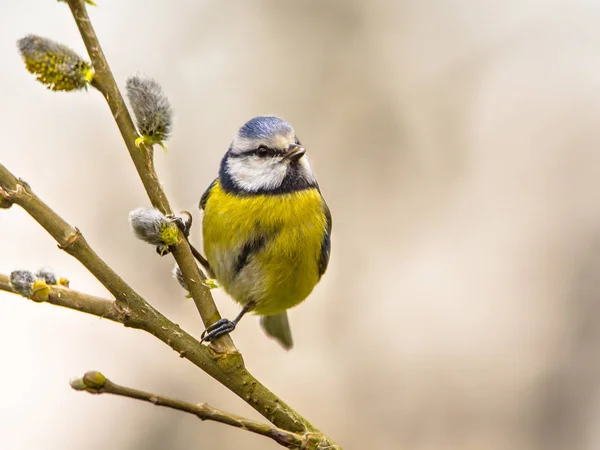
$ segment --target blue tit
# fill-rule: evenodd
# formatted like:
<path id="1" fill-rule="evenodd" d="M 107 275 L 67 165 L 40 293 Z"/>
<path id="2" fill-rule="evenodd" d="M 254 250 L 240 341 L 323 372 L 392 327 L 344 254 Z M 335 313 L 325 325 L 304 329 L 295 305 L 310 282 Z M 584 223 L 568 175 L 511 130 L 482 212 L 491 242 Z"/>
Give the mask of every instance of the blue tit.
<path id="1" fill-rule="evenodd" d="M 322 196 L 304 149 L 297 138 L 294 129 L 286 122 L 276 117 L 264 116 L 251 119 L 240 128 L 221 162 L 219 174 L 201 198 L 200 208 L 204 210 L 203 225 L 204 252 L 217 282 L 243 308 L 235 320 L 222 319 L 208 327 L 201 338 L 209 342 L 232 331 L 245 313 L 250 312 L 261 316 L 261 324 L 267 334 L 276 339 L 285 349 L 290 349 L 293 343 L 286 310 L 299 304 L 309 295 L 326 270 L 330 255 L 332 219 L 328 206 Z"/>

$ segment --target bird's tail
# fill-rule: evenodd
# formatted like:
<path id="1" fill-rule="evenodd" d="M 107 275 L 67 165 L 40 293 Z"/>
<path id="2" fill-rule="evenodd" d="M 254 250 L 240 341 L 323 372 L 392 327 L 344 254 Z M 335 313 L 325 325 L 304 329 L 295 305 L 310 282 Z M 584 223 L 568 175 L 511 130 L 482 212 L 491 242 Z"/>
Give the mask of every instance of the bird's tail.
<path id="1" fill-rule="evenodd" d="M 260 322 L 262 327 L 267 335 L 278 341 L 286 350 L 290 350 L 293 346 L 293 342 L 292 335 L 287 314 L 285 311 L 276 315 L 262 316 Z"/>

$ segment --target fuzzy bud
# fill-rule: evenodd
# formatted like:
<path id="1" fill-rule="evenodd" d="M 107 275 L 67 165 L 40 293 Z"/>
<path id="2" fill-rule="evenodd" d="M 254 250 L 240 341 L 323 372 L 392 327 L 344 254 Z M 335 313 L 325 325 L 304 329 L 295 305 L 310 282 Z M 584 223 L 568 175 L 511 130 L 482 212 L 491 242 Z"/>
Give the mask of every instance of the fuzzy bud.
<path id="1" fill-rule="evenodd" d="M 33 285 L 36 280 L 36 278 L 32 272 L 25 270 L 17 270 L 10 273 L 10 283 L 14 290 L 21 295 L 29 298 L 32 294 L 33 290 Z"/>
<path id="2" fill-rule="evenodd" d="M 154 80 L 150 78 L 145 78 L 137 75 L 127 79 L 126 84 L 127 95 L 135 116 L 140 137 L 135 141 L 138 146 L 143 142 L 151 145 L 158 144 L 165 148 L 163 142 L 167 140 L 171 133 L 173 117 L 172 109 L 168 99 L 160 85 Z"/>
<path id="3" fill-rule="evenodd" d="M 172 274 L 173 276 L 178 282 L 186 291 L 189 291 L 189 289 L 181 271 L 181 270 L 176 264 L 172 270 Z"/>
<path id="4" fill-rule="evenodd" d="M 91 82 L 94 74 L 90 64 L 82 59 L 78 54 L 66 46 L 48 39 L 33 35 L 28 35 L 18 41 L 18 48 L 25 62 L 26 67 L 29 72 L 36 75 L 38 81 L 48 86 L 49 89 L 56 91 L 70 91 L 84 89 Z"/>
<path id="5" fill-rule="evenodd" d="M 35 275 L 37 279 L 42 279 L 49 285 L 54 285 L 58 284 L 58 279 L 54 273 L 48 268 L 42 268 L 37 271 Z"/>
<path id="6" fill-rule="evenodd" d="M 161 232 L 166 222 L 166 217 L 158 210 L 154 208 L 146 208 L 142 207 L 130 212 L 129 219 L 135 235 L 140 239 L 153 245 L 162 245 Z"/>
<path id="7" fill-rule="evenodd" d="M 179 230 L 176 224 L 170 219 L 165 216 L 158 210 L 154 208 L 146 208 L 142 207 L 132 211 L 129 215 L 129 219 L 135 234 L 138 238 L 150 244 L 161 247 L 172 245 L 178 242 L 179 238 Z"/>

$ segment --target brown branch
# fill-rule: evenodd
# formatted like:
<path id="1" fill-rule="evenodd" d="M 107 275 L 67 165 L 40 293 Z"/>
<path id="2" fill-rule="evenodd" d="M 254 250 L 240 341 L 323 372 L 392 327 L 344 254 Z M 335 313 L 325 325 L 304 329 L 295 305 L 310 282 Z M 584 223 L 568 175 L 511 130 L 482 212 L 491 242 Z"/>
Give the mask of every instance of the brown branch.
<path id="1" fill-rule="evenodd" d="M 72 389 L 83 390 L 95 394 L 107 393 L 145 401 L 158 406 L 163 406 L 192 414 L 203 420 L 211 420 L 249 431 L 272 439 L 281 445 L 288 448 L 297 449 L 319 448 L 317 443 L 324 438 L 318 433 L 307 432 L 303 435 L 249 419 L 217 409 L 205 403 L 193 404 L 187 402 L 153 394 L 119 385 L 112 382 L 98 372 L 88 372 L 82 377 L 71 381 Z M 121 323 L 125 323 L 127 315 L 125 311 L 121 310 L 116 302 L 77 291 L 58 285 L 49 286 L 50 290 L 47 303 L 87 313 Z M 12 287 L 8 276 L 0 273 L 0 291 L 18 294 Z"/>
<path id="2" fill-rule="evenodd" d="M 158 406 L 162 406 L 188 413 L 194 415 L 202 420 L 209 420 L 218 422 L 255 433 L 272 439 L 284 447 L 295 449 L 317 448 L 318 436 L 310 433 L 302 435 L 278 428 L 217 409 L 205 403 L 195 404 L 150 393 L 116 384 L 111 381 L 98 371 L 86 372 L 83 377 L 72 380 L 70 384 L 73 389 L 88 392 L 94 394 L 111 394 L 141 400 Z"/>
<path id="3" fill-rule="evenodd" d="M 45 228 L 63 248 L 67 242 L 65 250 L 81 262 L 125 307 L 126 311 L 122 321 L 125 326 L 141 329 L 153 335 L 232 391 L 275 425 L 286 430 L 297 433 L 313 432 L 319 435 L 330 448 L 337 448 L 333 442 L 323 435 L 306 420 L 256 379 L 247 371 L 240 353 L 221 354 L 216 353 L 180 328 L 156 310 L 123 281 L 89 246 L 83 236 L 73 227 L 68 224 L 36 196 L 28 185 L 15 177 L 0 163 L 0 189 L 10 202 L 20 206 Z"/>
<path id="4" fill-rule="evenodd" d="M 46 302 L 55 305 L 79 311 L 104 318 L 116 322 L 125 323 L 127 315 L 126 310 L 119 307 L 116 302 L 77 291 L 58 285 L 49 286 L 50 290 L 49 297 Z M 0 273 L 0 290 L 12 293 L 18 294 L 11 286 L 9 277 Z M 38 298 L 34 301 L 40 302 Z"/>
<path id="5" fill-rule="evenodd" d="M 119 300 L 125 305 L 126 313 L 123 318 L 123 324 L 128 327 L 139 328 L 151 334 L 160 340 L 236 394 L 276 426 L 295 433 L 313 432 L 321 437 L 323 448 L 338 448 L 335 443 L 317 430 L 304 418 L 249 373 L 240 354 L 236 352 L 227 354 L 216 353 L 180 328 L 155 309 L 124 282 L 89 246 L 77 229 L 68 224 L 34 194 L 28 184 L 16 178 L 0 163 L 0 188 L 3 198 L 23 208 L 37 221 L 63 246 L 68 243 L 65 250 L 77 259 Z"/>
<path id="6" fill-rule="evenodd" d="M 23 207 L 57 242 L 59 247 L 79 260 L 115 297 L 118 301 L 135 306 L 145 306 L 146 302 L 93 251 L 79 231 L 70 225 L 54 212 L 32 192 L 28 184 L 20 180 L 7 170 L 4 166 L 0 163 L 0 188 L 3 192 L 3 197 L 9 201 Z"/>
<path id="7" fill-rule="evenodd" d="M 72 13 L 90 57 L 95 73 L 93 80 L 93 86 L 103 94 L 110 109 L 152 205 L 166 215 L 173 214 L 167 197 L 161 186 L 154 167 L 152 146 L 143 144 L 141 148 L 136 147 L 135 141 L 138 135 L 132 119 L 106 59 L 87 12 L 84 0 L 67 0 Z M 202 276 L 186 239 L 182 238 L 178 243 L 170 248 L 181 271 L 205 326 L 209 325 L 221 319 L 220 315 L 209 289 L 202 283 L 202 279 L 207 277 Z M 229 335 L 225 335 L 214 342 L 215 351 L 222 353 L 231 353 L 237 351 Z"/>
<path id="8" fill-rule="evenodd" d="M 208 348 L 157 311 L 129 286 L 93 251 L 79 231 L 67 223 L 38 198 L 26 183 L 18 179 L 0 164 L 0 208 L 7 208 L 13 203 L 22 207 L 52 235 L 62 249 L 76 258 L 115 296 L 115 302 L 88 296 L 64 288 L 52 287 L 47 302 L 108 318 L 128 326 L 141 329 L 155 336 L 236 394 L 279 428 L 298 436 L 309 436 L 300 444 L 304 449 L 340 449 L 335 443 L 317 430 L 306 420 L 254 378 L 246 369 L 242 358 L 228 336 L 219 339 Z M 86 11 L 84 0 L 67 0 L 91 59 L 95 71 L 93 85 L 104 95 L 152 204 L 165 214 L 173 214 L 168 200 L 159 182 L 153 163 L 153 149 L 144 144 L 140 150 L 134 145 L 138 134 L 103 53 Z M 209 290 L 201 281 L 203 277 L 197 265 L 187 240 L 182 236 L 178 243 L 170 247 L 205 325 L 213 324 L 220 316 Z M 0 282 L 0 289 L 8 290 L 5 277 Z"/>

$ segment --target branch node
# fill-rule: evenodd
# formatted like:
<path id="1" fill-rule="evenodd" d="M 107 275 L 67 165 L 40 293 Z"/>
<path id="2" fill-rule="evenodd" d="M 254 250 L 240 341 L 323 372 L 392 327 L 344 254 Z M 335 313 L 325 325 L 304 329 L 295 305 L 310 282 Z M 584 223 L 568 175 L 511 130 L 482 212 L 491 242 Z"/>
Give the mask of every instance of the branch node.
<path id="1" fill-rule="evenodd" d="M 77 227 L 74 227 L 75 231 L 73 234 L 71 234 L 64 243 L 60 243 L 58 244 L 58 248 L 66 251 L 68 247 L 75 243 L 82 235 L 80 231 Z"/>
<path id="2" fill-rule="evenodd" d="M 3 209 L 7 209 L 11 207 L 13 203 L 11 196 L 8 192 L 1 187 L 0 188 L 0 208 Z"/>
<path id="3" fill-rule="evenodd" d="M 131 318 L 131 309 L 117 299 L 114 304 L 114 306 L 118 313 L 122 318 L 122 321 L 125 326 L 127 326 L 128 322 Z"/>

